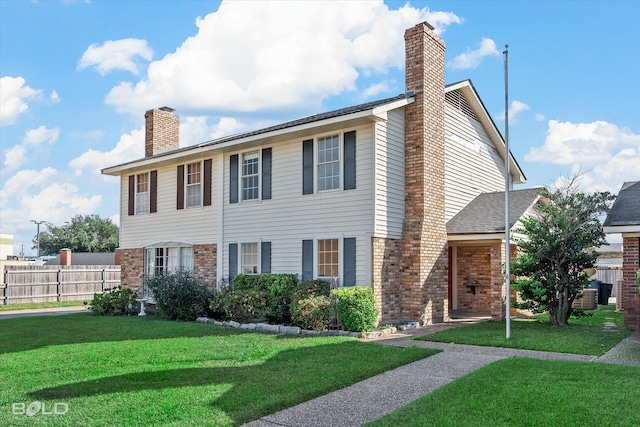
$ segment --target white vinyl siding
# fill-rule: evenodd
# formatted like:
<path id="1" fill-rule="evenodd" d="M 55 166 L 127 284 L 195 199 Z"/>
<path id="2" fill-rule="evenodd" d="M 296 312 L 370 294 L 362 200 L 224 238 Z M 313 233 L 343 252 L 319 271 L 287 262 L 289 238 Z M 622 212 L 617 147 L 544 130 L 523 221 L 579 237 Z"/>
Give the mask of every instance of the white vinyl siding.
<path id="1" fill-rule="evenodd" d="M 385 238 L 400 238 L 402 234 L 402 228 L 404 217 L 404 109 L 399 109 L 388 112 L 388 121 L 376 122 L 375 168 L 374 172 L 376 181 L 375 194 L 375 236 Z"/>
<path id="2" fill-rule="evenodd" d="M 213 155 L 213 169 L 214 185 L 212 185 L 212 207 L 207 206 L 202 209 L 188 209 L 176 210 L 176 204 L 177 184 L 175 164 L 154 168 L 157 172 L 157 212 L 152 215 L 132 216 L 127 215 L 128 179 L 127 175 L 121 176 L 121 202 L 120 247 L 124 249 L 133 248 L 142 248 L 154 242 L 169 241 L 188 242 L 192 244 L 210 244 L 216 242 L 217 234 L 216 230 L 217 218 L 218 188 L 215 183 L 217 174 L 218 163 L 216 159 L 218 155 Z M 208 154 L 206 158 L 211 158 L 212 154 Z"/>
<path id="3" fill-rule="evenodd" d="M 445 220 L 448 221 L 478 195 L 484 192 L 504 191 L 504 161 L 497 151 L 483 127 L 478 121 L 474 120 L 460 110 L 445 102 Z"/>
<path id="4" fill-rule="evenodd" d="M 275 273 L 301 273 L 302 239 L 326 239 L 340 237 L 354 237 L 362 242 L 371 241 L 373 226 L 373 123 L 341 129 L 328 135 L 339 134 L 342 140 L 345 131 L 356 131 L 356 153 L 357 189 L 326 191 L 302 196 L 302 141 L 319 137 L 312 133 L 295 138 L 268 144 L 272 149 L 272 198 L 254 203 L 229 203 L 229 155 L 234 153 L 226 154 L 223 162 L 226 169 L 224 175 L 224 220 L 223 237 L 218 248 L 223 247 L 221 264 L 218 271 L 224 276 L 229 272 L 228 243 L 255 241 L 256 236 L 260 236 L 261 240 L 271 242 L 271 271 Z M 358 252 L 356 261 L 357 283 L 370 284 L 370 245 L 362 244 L 366 251 Z M 327 136 L 326 132 L 318 136 Z"/>

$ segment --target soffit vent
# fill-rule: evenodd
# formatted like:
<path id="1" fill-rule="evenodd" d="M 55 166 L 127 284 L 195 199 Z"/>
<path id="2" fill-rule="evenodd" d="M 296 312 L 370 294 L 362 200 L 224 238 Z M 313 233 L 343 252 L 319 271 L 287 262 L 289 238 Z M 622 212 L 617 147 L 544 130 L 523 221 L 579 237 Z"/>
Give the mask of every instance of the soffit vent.
<path id="1" fill-rule="evenodd" d="M 480 121 L 473 111 L 462 94 L 459 90 L 453 90 L 455 91 L 446 92 L 445 97 L 446 101 L 451 105 L 461 111 L 470 118 L 478 122 Z"/>

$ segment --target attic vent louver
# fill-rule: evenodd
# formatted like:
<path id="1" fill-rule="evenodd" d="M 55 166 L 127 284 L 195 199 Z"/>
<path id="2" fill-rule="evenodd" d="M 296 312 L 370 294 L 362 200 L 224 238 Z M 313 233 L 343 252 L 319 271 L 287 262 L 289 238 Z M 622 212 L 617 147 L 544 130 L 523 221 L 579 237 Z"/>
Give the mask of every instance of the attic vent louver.
<path id="1" fill-rule="evenodd" d="M 445 100 L 451 105 L 465 114 L 470 118 L 478 122 L 480 121 L 473 111 L 462 94 L 459 90 L 456 90 L 445 93 Z"/>

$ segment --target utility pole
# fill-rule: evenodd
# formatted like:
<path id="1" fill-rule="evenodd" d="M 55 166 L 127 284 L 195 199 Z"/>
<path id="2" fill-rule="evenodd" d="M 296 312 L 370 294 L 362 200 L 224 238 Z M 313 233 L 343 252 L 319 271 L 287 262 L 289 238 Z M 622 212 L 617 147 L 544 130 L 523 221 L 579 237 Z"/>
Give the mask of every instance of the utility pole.
<path id="1" fill-rule="evenodd" d="M 40 256 L 40 224 L 46 223 L 43 221 L 29 220 L 32 222 L 36 224 L 37 226 L 37 258 L 41 257 Z"/>

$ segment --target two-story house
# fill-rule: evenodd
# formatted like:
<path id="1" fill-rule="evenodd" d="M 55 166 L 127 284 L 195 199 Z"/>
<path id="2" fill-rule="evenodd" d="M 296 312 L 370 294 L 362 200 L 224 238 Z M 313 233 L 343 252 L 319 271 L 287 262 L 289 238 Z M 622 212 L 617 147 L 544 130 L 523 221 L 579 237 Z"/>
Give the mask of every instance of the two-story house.
<path id="1" fill-rule="evenodd" d="M 509 156 L 512 185 L 526 180 L 518 164 L 505 149 L 505 143 L 469 80 L 444 86 L 444 43 L 426 22 L 406 30 L 406 94 L 307 117 L 254 131 L 180 148 L 178 132 L 179 118 L 167 107 L 146 112 L 146 151 L 143 159 L 104 169 L 102 173 L 121 177 L 121 247 L 122 285 L 142 290 L 144 276 L 179 267 L 191 268 L 197 278 L 212 286 L 239 273 L 298 273 L 302 280 L 331 277 L 341 286 L 372 285 L 381 311 L 381 321 L 414 320 L 428 323 L 446 320 L 449 308 L 484 312 L 500 319 L 504 313 L 505 286 L 500 264 L 504 261 L 504 238 L 499 225 L 487 227 L 481 220 L 475 228 L 474 216 L 483 218 L 481 195 L 505 190 L 505 156 Z M 537 201 L 535 191 L 526 190 L 521 195 L 517 211 L 521 215 Z M 500 197 L 494 196 L 491 217 L 499 220 Z M 467 207 L 466 216 L 447 230 L 447 223 Z"/>

